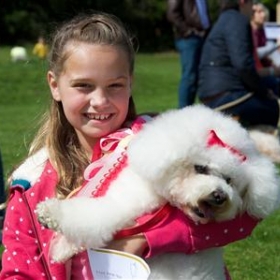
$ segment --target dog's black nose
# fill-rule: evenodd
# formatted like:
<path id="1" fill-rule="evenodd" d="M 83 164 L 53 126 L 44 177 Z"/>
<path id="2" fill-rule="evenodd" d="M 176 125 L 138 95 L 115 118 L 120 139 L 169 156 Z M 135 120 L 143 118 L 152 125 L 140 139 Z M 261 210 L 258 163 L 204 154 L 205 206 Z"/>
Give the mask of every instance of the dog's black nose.
<path id="1" fill-rule="evenodd" d="M 227 195 L 223 190 L 219 189 L 218 189 L 214 191 L 209 195 L 209 196 L 207 200 L 207 204 L 208 203 L 211 205 L 215 206 L 219 206 L 223 204 L 227 199 Z"/>

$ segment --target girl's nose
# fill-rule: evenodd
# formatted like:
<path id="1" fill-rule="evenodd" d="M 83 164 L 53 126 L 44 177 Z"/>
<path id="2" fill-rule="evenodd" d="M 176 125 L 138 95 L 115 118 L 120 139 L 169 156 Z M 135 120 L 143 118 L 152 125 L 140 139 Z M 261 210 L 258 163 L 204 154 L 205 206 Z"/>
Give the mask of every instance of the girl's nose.
<path id="1" fill-rule="evenodd" d="M 108 104 L 108 97 L 105 90 L 103 89 L 96 89 L 91 93 L 90 100 L 90 106 L 95 107 L 99 107 L 104 106 Z"/>

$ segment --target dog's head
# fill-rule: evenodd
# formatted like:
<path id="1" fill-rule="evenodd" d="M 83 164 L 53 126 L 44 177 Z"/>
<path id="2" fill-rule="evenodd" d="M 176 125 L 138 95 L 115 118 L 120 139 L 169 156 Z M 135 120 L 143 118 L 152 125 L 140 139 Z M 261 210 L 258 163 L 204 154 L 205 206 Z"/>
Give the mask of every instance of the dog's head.
<path id="1" fill-rule="evenodd" d="M 275 209 L 279 202 L 279 196 L 278 179 L 276 169 L 272 163 L 258 152 L 247 131 L 231 118 L 200 105 L 197 105 L 180 110 L 170 111 L 159 116 L 154 120 L 144 126 L 143 130 L 132 140 L 128 148 L 129 165 L 155 188 L 158 194 L 182 210 L 194 220 L 205 223 L 211 220 L 221 221 L 232 218 L 238 213 L 246 211 L 259 218 L 264 217 Z"/>

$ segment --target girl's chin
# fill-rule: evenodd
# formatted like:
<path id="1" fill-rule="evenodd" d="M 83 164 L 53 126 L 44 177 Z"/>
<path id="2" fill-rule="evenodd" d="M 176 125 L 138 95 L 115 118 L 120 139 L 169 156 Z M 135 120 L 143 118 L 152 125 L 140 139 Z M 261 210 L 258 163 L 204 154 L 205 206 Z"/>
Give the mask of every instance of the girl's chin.
<path id="1" fill-rule="evenodd" d="M 98 138 L 103 137 L 113 132 L 114 132 L 120 128 L 122 124 L 123 123 L 118 121 L 116 122 L 112 122 L 112 119 L 110 122 L 102 121 L 92 121 L 88 122 L 81 127 L 80 129 L 80 133 L 84 135 L 87 138 Z"/>
<path id="2" fill-rule="evenodd" d="M 94 139 L 98 138 L 98 139 L 103 137 L 111 133 L 116 131 L 117 129 L 110 127 L 106 127 L 108 128 L 96 129 L 97 128 L 88 130 L 85 134 L 90 138 L 96 138 Z"/>

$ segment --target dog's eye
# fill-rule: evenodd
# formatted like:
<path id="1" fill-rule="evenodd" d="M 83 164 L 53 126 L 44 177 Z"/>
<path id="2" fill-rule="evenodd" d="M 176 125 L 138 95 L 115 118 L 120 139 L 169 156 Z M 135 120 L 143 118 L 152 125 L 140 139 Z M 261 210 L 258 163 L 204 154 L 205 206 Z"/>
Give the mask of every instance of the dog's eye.
<path id="1" fill-rule="evenodd" d="M 199 174 L 209 174 L 209 170 L 207 166 L 197 165 L 194 166 L 196 172 Z"/>
<path id="2" fill-rule="evenodd" d="M 224 177 L 224 179 L 228 185 L 229 184 L 231 183 L 231 178 L 229 177 Z"/>

